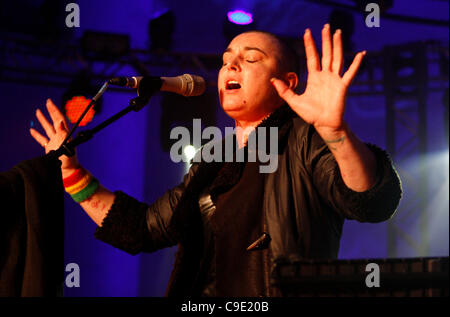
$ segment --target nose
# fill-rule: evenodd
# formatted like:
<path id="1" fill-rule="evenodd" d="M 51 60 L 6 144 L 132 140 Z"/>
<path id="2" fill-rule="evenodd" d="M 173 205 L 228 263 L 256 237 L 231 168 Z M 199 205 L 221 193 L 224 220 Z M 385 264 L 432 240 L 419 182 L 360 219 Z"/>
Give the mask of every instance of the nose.
<path id="1" fill-rule="evenodd" d="M 240 66 L 239 62 L 237 58 L 232 58 L 234 59 L 230 60 L 227 66 L 227 70 L 240 71 Z"/>

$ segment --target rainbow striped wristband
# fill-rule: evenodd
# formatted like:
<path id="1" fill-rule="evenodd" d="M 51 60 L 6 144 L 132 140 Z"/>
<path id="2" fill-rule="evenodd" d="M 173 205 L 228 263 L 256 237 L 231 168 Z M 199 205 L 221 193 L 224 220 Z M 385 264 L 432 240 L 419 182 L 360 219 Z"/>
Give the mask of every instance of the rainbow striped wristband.
<path id="1" fill-rule="evenodd" d="M 69 193 L 74 200 L 79 203 L 87 199 L 93 195 L 97 190 L 99 186 L 99 182 L 88 172 L 83 168 L 79 168 L 73 173 L 69 176 L 63 179 L 64 187 L 67 193 Z"/>

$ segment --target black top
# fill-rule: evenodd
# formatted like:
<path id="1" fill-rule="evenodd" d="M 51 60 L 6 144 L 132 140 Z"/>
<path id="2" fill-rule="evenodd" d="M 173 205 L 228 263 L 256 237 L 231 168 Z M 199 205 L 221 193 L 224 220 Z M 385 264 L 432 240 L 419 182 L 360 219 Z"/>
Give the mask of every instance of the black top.
<path id="1" fill-rule="evenodd" d="M 374 153 L 377 163 L 377 179 L 373 187 L 364 192 L 355 192 L 347 187 L 341 177 L 339 168 L 331 152 L 312 126 L 304 122 L 301 118 L 288 115 L 288 108 L 284 107 L 276 110 L 261 126 L 279 126 L 279 152 L 277 169 L 272 173 L 264 174 L 264 191 L 260 208 L 264 215 L 264 223 L 271 238 L 269 249 L 272 264 L 284 259 L 332 259 L 337 257 L 344 219 L 375 223 L 389 219 L 395 212 L 402 194 L 400 181 L 388 154 L 376 146 L 368 144 L 369 149 Z M 120 191 L 115 192 L 116 196 L 114 203 L 95 235 L 99 239 L 132 254 L 155 251 L 162 248 L 178 244 L 178 251 L 166 294 L 168 296 L 197 296 L 203 293 L 205 282 L 198 276 L 206 264 L 204 260 L 205 247 L 208 243 L 204 237 L 203 229 L 208 227 L 202 222 L 199 204 L 201 193 L 212 182 L 232 185 L 216 196 L 212 187 L 210 196 L 219 197 L 238 186 L 241 179 L 234 180 L 236 164 L 222 164 L 200 162 L 193 165 L 181 184 L 168 191 L 151 205 L 142 203 Z M 265 280 L 269 278 L 266 260 L 264 271 Z M 247 240 L 240 245 L 246 246 Z"/>
<path id="2" fill-rule="evenodd" d="M 262 200 L 264 189 L 263 174 L 259 174 L 259 164 L 255 162 L 247 162 L 238 183 L 226 192 L 218 196 L 214 202 L 215 210 L 206 214 L 208 218 L 205 222 L 206 227 L 204 231 L 206 236 L 206 241 L 211 241 L 206 250 L 208 260 L 204 270 L 208 272 L 206 286 L 203 292 L 202 296 L 247 296 L 252 297 L 263 296 L 266 292 L 268 285 L 264 285 L 263 254 L 266 250 L 247 251 L 248 247 L 261 236 L 263 231 L 262 224 L 263 217 L 262 208 Z"/>

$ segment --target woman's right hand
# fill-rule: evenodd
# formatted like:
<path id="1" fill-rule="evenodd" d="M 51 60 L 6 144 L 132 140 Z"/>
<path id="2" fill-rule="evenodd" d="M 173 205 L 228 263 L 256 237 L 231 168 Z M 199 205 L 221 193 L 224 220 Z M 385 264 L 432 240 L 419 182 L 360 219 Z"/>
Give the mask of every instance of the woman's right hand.
<path id="1" fill-rule="evenodd" d="M 45 149 L 45 153 L 58 149 L 64 140 L 68 133 L 68 126 L 65 117 L 51 99 L 47 99 L 46 106 L 51 119 L 53 122 L 51 124 L 40 110 L 41 109 L 37 109 L 36 116 L 47 136 L 41 134 L 36 130 L 30 127 L 30 133 L 35 140 Z M 59 157 L 62 164 L 61 167 L 63 178 L 66 177 L 79 167 L 76 155 L 70 157 L 63 155 Z"/>

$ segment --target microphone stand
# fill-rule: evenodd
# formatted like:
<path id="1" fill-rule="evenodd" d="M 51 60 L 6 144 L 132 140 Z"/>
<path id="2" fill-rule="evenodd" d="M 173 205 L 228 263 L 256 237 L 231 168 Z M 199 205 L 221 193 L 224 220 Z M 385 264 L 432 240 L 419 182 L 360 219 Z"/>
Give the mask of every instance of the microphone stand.
<path id="1" fill-rule="evenodd" d="M 139 96 L 130 100 L 129 106 L 114 115 L 93 128 L 79 132 L 73 140 L 68 141 L 70 137 L 88 111 L 103 94 L 108 86 L 108 82 L 106 82 L 99 91 L 86 108 L 59 148 L 55 151 L 54 149 L 48 153 L 49 156 L 57 158 L 62 155 L 71 156 L 75 155 L 75 147 L 88 141 L 98 132 L 125 115 L 131 111 L 140 111 L 149 101 L 152 94 L 146 94 L 146 97 Z"/>

